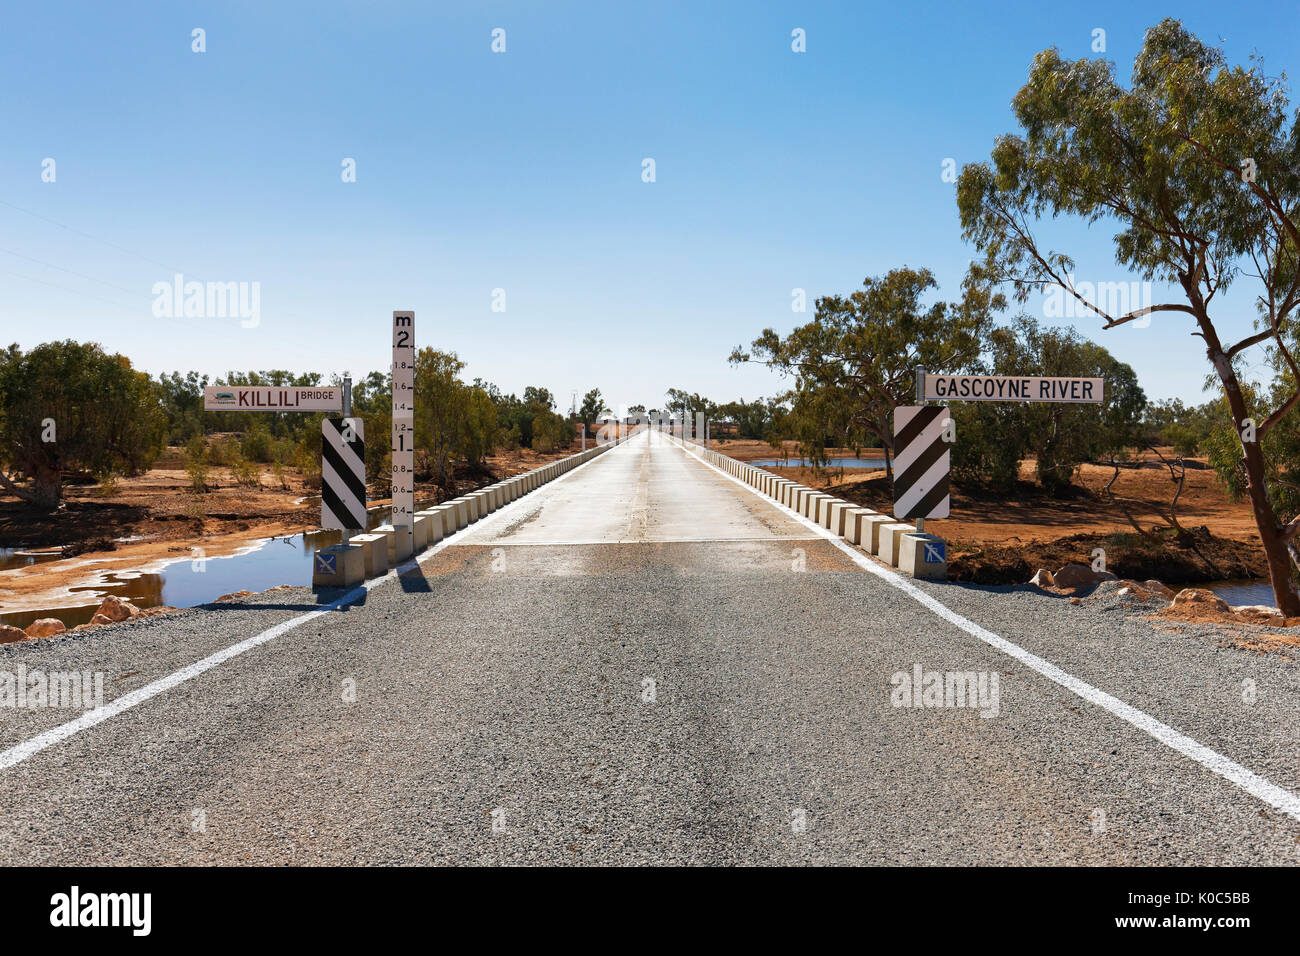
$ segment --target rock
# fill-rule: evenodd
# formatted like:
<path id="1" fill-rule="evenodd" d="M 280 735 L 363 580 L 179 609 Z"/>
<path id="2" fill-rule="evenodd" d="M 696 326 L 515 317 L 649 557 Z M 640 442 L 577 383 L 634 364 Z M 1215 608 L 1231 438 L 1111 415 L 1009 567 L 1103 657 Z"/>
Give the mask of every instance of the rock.
<path id="1" fill-rule="evenodd" d="M 1132 580 L 1125 579 L 1118 582 L 1119 589 L 1118 596 L 1123 597 L 1133 596 L 1139 600 L 1146 601 L 1151 597 L 1150 592 L 1143 586 Z"/>
<path id="2" fill-rule="evenodd" d="M 55 618 L 43 618 L 35 621 L 25 629 L 26 634 L 35 638 L 50 636 L 64 632 L 67 628 L 63 622 Z"/>
<path id="3" fill-rule="evenodd" d="M 1250 606 L 1240 606 L 1232 609 L 1236 616 L 1250 623 L 1273 626 L 1283 626 L 1284 619 L 1279 609 L 1265 605 L 1254 605 Z"/>
<path id="4" fill-rule="evenodd" d="M 1158 580 L 1151 579 L 1144 582 L 1143 585 L 1147 590 L 1168 600 L 1172 600 L 1175 596 L 1175 592 Z"/>
<path id="5" fill-rule="evenodd" d="M 1054 575 L 1055 587 L 1069 589 L 1090 586 L 1106 580 L 1118 580 L 1112 572 L 1095 572 L 1087 565 L 1076 563 L 1072 563 L 1067 565 Z"/>
<path id="6" fill-rule="evenodd" d="M 1231 610 L 1228 604 L 1208 589 L 1198 588 L 1187 588 L 1178 592 L 1172 600 L 1171 607 L 1189 607 L 1201 610 L 1229 613 Z"/>
<path id="7" fill-rule="evenodd" d="M 114 620 L 101 613 L 96 612 L 88 623 L 88 626 L 97 626 L 115 623 Z"/>
<path id="8" fill-rule="evenodd" d="M 1072 605 L 1079 605 L 1082 603 L 1079 597 L 1075 596 L 1069 598 L 1069 603 Z"/>
<path id="9" fill-rule="evenodd" d="M 248 590 L 240 590 L 238 591 L 223 595 L 214 600 L 217 602 L 222 602 L 245 597 L 254 593 Z"/>
<path id="10" fill-rule="evenodd" d="M 96 613 L 102 615 L 114 623 L 139 615 L 139 609 L 132 603 L 114 595 L 104 598 Z"/>
<path id="11" fill-rule="evenodd" d="M 31 637 L 23 630 L 14 626 L 0 624 L 0 644 L 13 643 L 27 640 Z"/>
<path id="12" fill-rule="evenodd" d="M 1048 569 L 1039 568 L 1028 583 L 1041 588 L 1048 588 L 1056 586 L 1054 577 Z"/>

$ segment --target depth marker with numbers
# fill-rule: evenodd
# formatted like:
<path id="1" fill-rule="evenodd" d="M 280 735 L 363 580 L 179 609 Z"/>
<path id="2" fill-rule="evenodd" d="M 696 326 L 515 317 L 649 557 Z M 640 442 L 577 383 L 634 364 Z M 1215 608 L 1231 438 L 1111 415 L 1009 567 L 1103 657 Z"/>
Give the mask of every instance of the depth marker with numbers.
<path id="1" fill-rule="evenodd" d="M 392 511 L 389 524 L 396 528 L 404 528 L 407 535 L 411 535 L 414 521 L 414 313 L 410 311 L 393 311 L 392 410 L 392 442 L 391 449 L 392 471 Z"/>

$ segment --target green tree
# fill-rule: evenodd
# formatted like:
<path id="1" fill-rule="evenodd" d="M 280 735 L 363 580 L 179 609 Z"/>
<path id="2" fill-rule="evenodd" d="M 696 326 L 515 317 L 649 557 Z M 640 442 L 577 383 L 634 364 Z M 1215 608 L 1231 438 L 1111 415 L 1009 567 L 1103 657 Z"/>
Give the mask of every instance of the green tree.
<path id="1" fill-rule="evenodd" d="M 886 467 L 892 481 L 892 409 L 911 400 L 916 367 L 957 374 L 976 362 L 993 312 L 1004 307 L 1003 297 L 993 294 L 987 284 L 967 275 L 960 302 L 923 304 L 923 299 L 937 284 L 930 270 L 901 267 L 877 278 L 865 278 L 862 289 L 849 295 L 818 298 L 814 320 L 783 338 L 769 328 L 746 351 L 737 346 L 729 359 L 734 363 L 758 361 L 795 377 L 790 424 L 810 458 L 821 459 L 828 443 L 856 447 L 878 443 L 886 449 Z"/>
<path id="2" fill-rule="evenodd" d="M 67 341 L 44 343 L 25 353 L 15 344 L 0 357 L 0 465 L 31 480 L 26 487 L 0 469 L 0 487 L 42 509 L 55 510 L 61 502 L 63 478 L 70 472 L 135 474 L 151 465 L 161 447 L 167 425 L 157 386 L 146 374 L 133 369 L 125 356 L 106 354 L 98 344 Z"/>
<path id="3" fill-rule="evenodd" d="M 417 352 L 415 369 L 415 445 L 427 454 L 429 468 L 434 480 L 445 490 L 452 491 L 453 463 L 462 458 L 473 464 L 481 464 L 500 439 L 497 409 L 488 392 L 481 388 L 467 385 L 458 377 L 465 364 L 454 354 L 426 348 Z"/>
<path id="4" fill-rule="evenodd" d="M 1142 442 L 1142 414 L 1147 401 L 1131 367 L 1115 359 L 1108 351 L 1067 329 L 1042 328 L 1029 316 L 1021 316 L 1008 326 L 992 330 L 981 370 L 988 374 L 1015 376 L 1033 375 L 1104 378 L 1106 382 L 1105 402 L 1101 405 L 1050 403 L 955 403 L 951 406 L 958 437 L 953 449 L 953 472 L 968 480 L 978 480 L 1004 491 L 1012 487 L 1018 477 L 1020 459 L 1033 455 L 1039 482 L 1052 495 L 1065 495 L 1080 464 Z"/>
<path id="5" fill-rule="evenodd" d="M 597 420 L 609 412 L 598 388 L 593 388 L 584 395 L 578 414 L 579 419 L 584 426 L 589 436 L 594 434 L 593 426 Z"/>
<path id="6" fill-rule="evenodd" d="M 455 354 L 426 348 L 418 351 L 415 364 L 415 445 L 427 453 L 434 481 L 445 490 L 452 490 L 452 464 L 455 457 L 460 428 L 464 386 L 457 377 L 465 365 Z"/>
<path id="7" fill-rule="evenodd" d="M 184 376 L 174 370 L 170 375 L 162 374 L 157 378 L 161 403 L 166 420 L 166 440 L 170 443 L 184 444 L 193 436 L 204 434 L 203 390 L 209 378 L 191 370 Z"/>
<path id="8" fill-rule="evenodd" d="M 959 178 L 957 196 L 964 236 L 986 254 L 980 268 L 985 278 L 1012 283 L 1023 302 L 1033 290 L 1060 288 L 1113 327 L 1156 313 L 1177 312 L 1191 316 L 1223 393 L 1242 471 L 1279 608 L 1288 616 L 1300 615 L 1300 598 L 1293 577 L 1300 518 L 1282 522 L 1264 445 L 1269 434 L 1300 401 L 1300 392 L 1290 392 L 1274 407 L 1251 409 L 1238 369 L 1248 349 L 1268 342 L 1294 374 L 1291 333 L 1300 291 L 1300 113 L 1290 113 L 1284 80 L 1267 77 L 1259 67 L 1228 66 L 1220 49 L 1207 46 L 1175 20 L 1167 18 L 1147 32 L 1127 89 L 1117 83 L 1113 64 L 1102 60 L 1065 60 L 1055 48 L 1038 54 L 1012 108 L 1025 134 L 997 139 L 990 162 L 966 165 Z M 1104 218 L 1118 225 L 1114 241 L 1117 261 L 1143 278 L 1177 284 L 1184 299 L 1124 311 L 1089 298 L 1073 283 L 1071 257 L 1042 246 L 1032 231 L 1038 219 L 1074 215 L 1090 224 Z M 1234 343 L 1222 341 L 1212 308 L 1213 299 L 1237 278 L 1250 274 L 1257 282 L 1262 327 Z"/>
<path id="9" fill-rule="evenodd" d="M 776 424 L 780 408 L 776 401 L 766 401 L 760 398 L 752 402 L 746 402 L 742 397 L 739 401 L 726 403 L 716 406 L 713 413 L 716 418 L 736 425 L 737 438 L 755 440 L 771 440 L 774 436 Z"/>

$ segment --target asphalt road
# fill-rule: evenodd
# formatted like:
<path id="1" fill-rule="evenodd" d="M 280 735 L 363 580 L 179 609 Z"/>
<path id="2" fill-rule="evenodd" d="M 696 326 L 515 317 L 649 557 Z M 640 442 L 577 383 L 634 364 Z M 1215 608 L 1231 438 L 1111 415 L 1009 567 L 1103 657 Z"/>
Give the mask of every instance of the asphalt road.
<path id="1" fill-rule="evenodd" d="M 1300 675 L 1293 660 L 1224 647 L 1207 628 L 1159 629 L 1119 599 L 1095 598 L 1079 606 L 1026 591 L 925 584 L 911 595 L 778 507 L 657 436 L 641 435 L 464 530 L 413 569 L 371 587 L 358 602 L 270 632 L 339 597 L 296 588 L 58 639 L 0 647 L 0 669 L 103 671 L 111 717 L 55 739 L 41 736 L 78 716 L 64 709 L 0 710 L 0 861 L 20 863 L 898 863 L 1294 863 L 1300 860 L 1300 822 L 1259 795 L 1261 780 L 1291 799 L 1300 789 L 1296 728 Z M 982 707 L 897 707 L 900 677 L 922 671 L 974 673 L 999 692 Z M 1200 760 L 953 622 L 958 615 L 1207 749 Z M 253 645 L 214 664 L 209 656 L 253 638 Z M 915 595 L 930 596 L 953 613 L 945 618 Z M 207 659 L 196 677 L 181 671 Z"/>

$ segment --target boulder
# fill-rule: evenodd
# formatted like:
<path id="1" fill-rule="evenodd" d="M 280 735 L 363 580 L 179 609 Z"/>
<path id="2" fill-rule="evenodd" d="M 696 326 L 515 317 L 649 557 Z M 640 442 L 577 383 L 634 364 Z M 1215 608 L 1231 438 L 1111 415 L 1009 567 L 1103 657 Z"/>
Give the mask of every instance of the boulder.
<path id="1" fill-rule="evenodd" d="M 25 629 L 26 634 L 35 638 L 52 636 L 64 632 L 67 628 L 63 622 L 55 618 L 43 618 L 35 621 Z"/>
<path id="2" fill-rule="evenodd" d="M 1275 607 L 1264 605 L 1253 605 L 1251 606 L 1240 606 L 1232 609 L 1236 616 L 1250 623 L 1272 626 L 1283 626 L 1285 622 L 1280 610 Z"/>
<path id="3" fill-rule="evenodd" d="M 1187 588 L 1178 592 L 1173 599 L 1171 606 L 1176 607 L 1187 607 L 1200 610 L 1228 613 L 1232 610 L 1229 605 L 1210 590 L 1201 588 Z"/>
<path id="4" fill-rule="evenodd" d="M 96 612 L 86 626 L 97 626 L 115 623 L 114 620 L 101 613 Z"/>
<path id="5" fill-rule="evenodd" d="M 1041 588 L 1048 588 L 1056 586 L 1054 577 L 1048 569 L 1039 568 L 1028 583 Z"/>
<path id="6" fill-rule="evenodd" d="M 1117 580 L 1113 573 L 1104 571 L 1100 572 L 1093 571 L 1089 566 L 1078 563 L 1071 563 L 1062 568 L 1054 577 L 1056 587 L 1068 589 L 1091 586 L 1102 581 Z"/>
<path id="7" fill-rule="evenodd" d="M 1125 579 L 1118 582 L 1119 589 L 1118 594 L 1121 597 L 1127 597 L 1132 596 L 1140 600 L 1145 601 L 1149 599 L 1151 595 L 1146 587 L 1134 581 Z"/>
<path id="8" fill-rule="evenodd" d="M 10 643 L 22 641 L 30 639 L 30 636 L 22 629 L 8 625 L 0 624 L 0 644 Z"/>
<path id="9" fill-rule="evenodd" d="M 112 622 L 122 621 L 139 615 L 139 609 L 132 603 L 114 595 L 110 595 L 103 600 L 97 611 L 97 615 L 102 615 Z"/>

